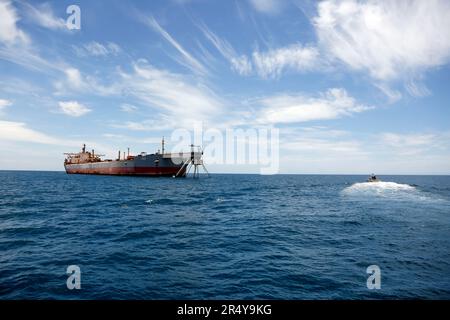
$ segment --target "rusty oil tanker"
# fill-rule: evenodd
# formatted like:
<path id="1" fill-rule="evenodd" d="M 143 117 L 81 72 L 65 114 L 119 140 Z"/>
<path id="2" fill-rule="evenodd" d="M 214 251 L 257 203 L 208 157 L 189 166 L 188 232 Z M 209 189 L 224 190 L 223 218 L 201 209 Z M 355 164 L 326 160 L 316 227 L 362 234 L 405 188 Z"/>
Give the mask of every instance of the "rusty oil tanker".
<path id="1" fill-rule="evenodd" d="M 191 152 L 187 153 L 165 153 L 164 148 L 164 138 L 162 141 L 162 152 L 157 151 L 154 155 L 143 152 L 138 155 L 130 155 L 129 150 L 126 156 L 124 152 L 122 158 L 120 150 L 117 159 L 113 160 L 108 159 L 102 160 L 102 155 L 96 155 L 93 149 L 92 152 L 86 151 L 86 147 L 84 144 L 81 152 L 75 153 L 65 153 L 66 157 L 64 163 L 66 173 L 71 174 L 117 175 L 155 176 L 162 176 L 185 177 L 189 165 L 195 166 L 194 177 L 197 170 L 197 165 L 203 165 L 202 158 L 203 151 L 194 151 L 194 146 L 191 144 Z"/>

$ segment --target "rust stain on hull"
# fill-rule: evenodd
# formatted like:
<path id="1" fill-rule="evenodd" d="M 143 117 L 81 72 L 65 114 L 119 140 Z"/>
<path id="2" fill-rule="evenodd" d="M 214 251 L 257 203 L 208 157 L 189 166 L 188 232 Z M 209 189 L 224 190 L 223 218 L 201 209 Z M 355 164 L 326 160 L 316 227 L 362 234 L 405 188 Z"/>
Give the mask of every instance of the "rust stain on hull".
<path id="1" fill-rule="evenodd" d="M 172 176 L 178 173 L 181 168 L 177 166 L 171 167 L 118 167 L 94 168 L 80 168 L 76 165 L 66 165 L 65 169 L 68 174 L 81 174 L 104 175 L 117 175 L 140 176 Z M 179 174 L 179 176 L 184 176 L 186 169 L 183 169 Z"/>

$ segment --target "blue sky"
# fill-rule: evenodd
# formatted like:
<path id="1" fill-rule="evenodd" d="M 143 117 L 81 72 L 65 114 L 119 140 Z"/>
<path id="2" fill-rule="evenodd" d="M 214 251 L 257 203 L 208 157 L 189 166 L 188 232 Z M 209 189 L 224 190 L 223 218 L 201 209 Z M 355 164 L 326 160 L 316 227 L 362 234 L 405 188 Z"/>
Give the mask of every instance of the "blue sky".
<path id="1" fill-rule="evenodd" d="M 280 129 L 280 173 L 315 173 L 446 174 L 450 173 L 450 68 L 450 1 L 290 1 L 256 0 L 216 1 L 194 0 L 150 1 L 0 1 L 0 169 L 62 170 L 63 152 L 77 151 L 82 143 L 111 157 L 130 146 L 134 152 L 157 150 L 161 136 L 169 137 L 175 128 L 192 128 L 193 121 L 201 121 L 206 129 L 273 127 Z M 74 3 L 81 8 L 81 30 L 68 30 L 66 8 Z M 217 172 L 257 172 L 257 167 L 212 164 L 210 170 Z"/>

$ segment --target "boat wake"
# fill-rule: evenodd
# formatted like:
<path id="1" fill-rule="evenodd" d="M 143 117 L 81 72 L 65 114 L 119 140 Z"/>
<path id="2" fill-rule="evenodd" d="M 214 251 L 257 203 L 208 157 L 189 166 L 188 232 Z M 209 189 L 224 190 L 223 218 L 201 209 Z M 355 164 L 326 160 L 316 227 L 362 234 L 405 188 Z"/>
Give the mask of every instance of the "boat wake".
<path id="1" fill-rule="evenodd" d="M 382 198 L 403 201 L 401 200 L 414 201 L 444 201 L 441 199 L 418 189 L 414 186 L 408 184 L 404 184 L 393 182 L 383 182 L 370 182 L 356 183 L 342 190 L 341 194 L 345 196 L 356 197 Z"/>
<path id="2" fill-rule="evenodd" d="M 365 182 L 361 183 L 356 183 L 351 186 L 343 190 L 348 193 L 357 192 L 367 192 L 374 193 L 372 192 L 380 193 L 396 191 L 412 191 L 417 189 L 415 187 L 407 184 L 401 184 L 393 182 Z"/>

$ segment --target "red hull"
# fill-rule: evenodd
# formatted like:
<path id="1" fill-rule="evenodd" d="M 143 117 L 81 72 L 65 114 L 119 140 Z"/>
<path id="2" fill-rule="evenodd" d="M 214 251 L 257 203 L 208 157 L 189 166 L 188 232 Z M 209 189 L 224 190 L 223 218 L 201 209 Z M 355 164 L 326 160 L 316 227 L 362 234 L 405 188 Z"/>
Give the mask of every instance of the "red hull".
<path id="1" fill-rule="evenodd" d="M 153 176 L 172 176 L 177 174 L 180 169 L 179 167 L 114 167 L 89 169 L 79 168 L 74 168 L 69 165 L 67 165 L 65 169 L 68 174 L 83 174 L 106 175 L 130 175 Z M 184 176 L 185 172 L 185 168 L 184 168 L 178 176 Z"/>

